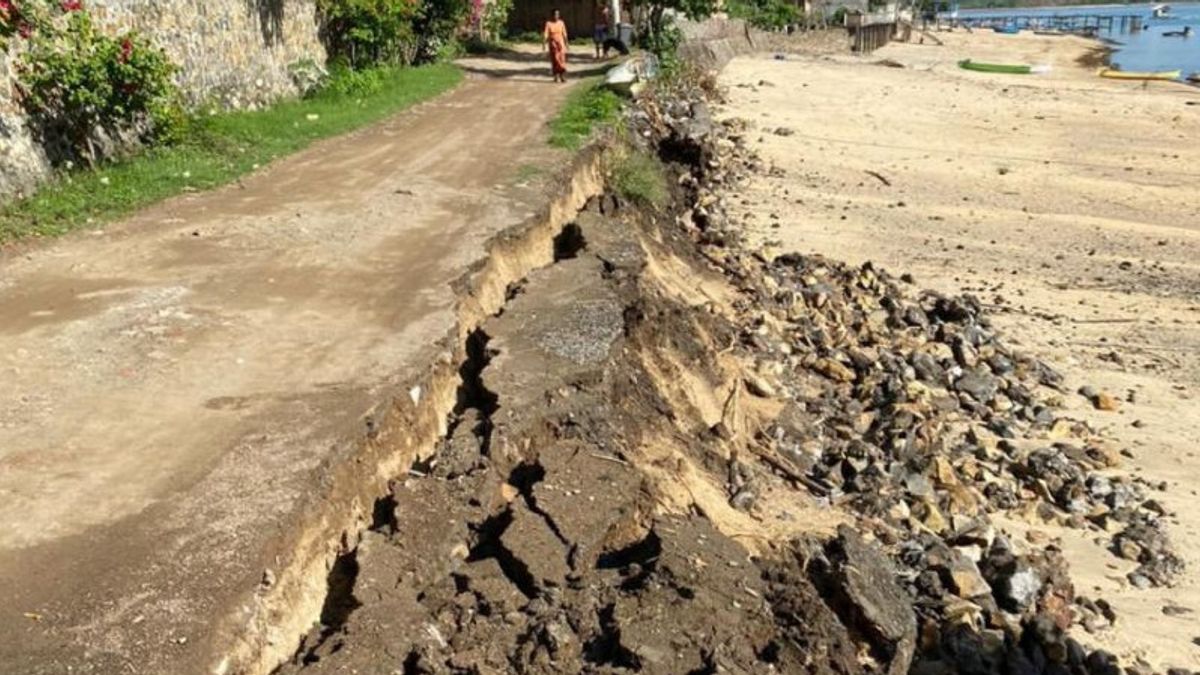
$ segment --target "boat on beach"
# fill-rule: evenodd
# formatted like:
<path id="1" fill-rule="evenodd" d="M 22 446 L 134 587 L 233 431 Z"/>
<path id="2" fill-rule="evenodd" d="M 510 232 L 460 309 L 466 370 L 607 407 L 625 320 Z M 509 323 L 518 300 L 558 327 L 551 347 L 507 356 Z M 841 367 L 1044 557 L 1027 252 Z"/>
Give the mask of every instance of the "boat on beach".
<path id="1" fill-rule="evenodd" d="M 1181 70 L 1165 71 L 1122 71 L 1109 68 L 1105 68 L 1100 71 L 1099 76 L 1112 79 L 1135 80 L 1146 80 L 1167 81 L 1180 79 L 1182 74 Z"/>
<path id="2" fill-rule="evenodd" d="M 1050 71 L 1050 66 L 1046 65 L 1037 66 L 1025 64 L 998 64 L 973 61 L 968 59 L 957 62 L 960 68 L 977 72 L 1008 74 L 1042 74 Z"/>
<path id="3" fill-rule="evenodd" d="M 1017 34 L 1021 31 L 1017 25 L 1013 24 L 1012 25 L 994 26 L 992 28 L 995 33 L 1004 34 Z"/>
<path id="4" fill-rule="evenodd" d="M 653 54 L 643 54 L 636 57 L 631 58 L 613 67 L 606 73 L 605 84 L 611 89 L 619 93 L 629 96 L 636 96 L 648 80 L 656 79 L 659 72 L 659 61 Z"/>

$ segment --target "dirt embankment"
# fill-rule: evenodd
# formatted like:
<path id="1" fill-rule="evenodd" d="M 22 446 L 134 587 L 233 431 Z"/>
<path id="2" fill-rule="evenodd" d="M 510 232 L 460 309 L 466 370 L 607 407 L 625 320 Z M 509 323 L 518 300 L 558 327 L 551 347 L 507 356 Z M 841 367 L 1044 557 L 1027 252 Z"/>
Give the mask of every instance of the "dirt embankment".
<path id="1" fill-rule="evenodd" d="M 749 153 L 744 122 L 713 123 L 698 89 L 687 88 L 647 101 L 630 122 L 672 168 L 677 202 L 665 212 L 635 208 L 610 193 L 593 199 L 552 241 L 552 262 L 508 286 L 504 302 L 465 337 L 454 408 L 435 450 L 391 480 L 360 539 L 349 542 L 329 573 L 320 622 L 280 672 L 507 672 L 1120 673 L 1111 654 L 1085 649 L 1066 634 L 1079 617 L 1113 621 L 1108 604 L 1077 597 L 1060 550 L 1048 541 L 1007 536 L 994 523 L 1001 513 L 1026 512 L 1082 529 L 1104 522 L 1144 557 L 1137 572 L 1154 583 L 1169 583 L 1180 562 L 1161 535 L 1151 485 L 1105 473 L 1120 457 L 1091 427 L 1060 415 L 1061 375 L 1037 357 L 1006 345 L 976 298 L 927 292 L 877 269 L 748 247 L 724 208 L 744 177 L 772 169 Z"/>

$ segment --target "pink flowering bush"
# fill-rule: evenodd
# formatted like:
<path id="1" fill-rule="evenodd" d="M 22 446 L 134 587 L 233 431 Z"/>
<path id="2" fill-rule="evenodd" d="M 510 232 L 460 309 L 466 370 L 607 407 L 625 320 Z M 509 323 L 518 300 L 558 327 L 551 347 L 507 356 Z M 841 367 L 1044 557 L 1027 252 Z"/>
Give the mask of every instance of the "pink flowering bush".
<path id="1" fill-rule="evenodd" d="M 27 3 L 18 4 L 17 0 L 0 0 L 0 50 L 6 46 L 6 40 L 16 35 L 27 36 L 32 33 L 34 17 L 28 10 Z"/>
<path id="2" fill-rule="evenodd" d="M 16 33 L 26 36 L 18 68 L 18 85 L 26 111 L 44 140 L 65 140 L 69 154 L 91 163 L 98 159 L 95 143 L 98 132 L 113 138 L 135 130 L 146 140 L 170 140 L 178 134 L 183 116 L 173 78 L 176 69 L 164 52 L 134 32 L 112 37 L 97 31 L 81 0 L 18 0 L 0 0 L 17 22 Z"/>

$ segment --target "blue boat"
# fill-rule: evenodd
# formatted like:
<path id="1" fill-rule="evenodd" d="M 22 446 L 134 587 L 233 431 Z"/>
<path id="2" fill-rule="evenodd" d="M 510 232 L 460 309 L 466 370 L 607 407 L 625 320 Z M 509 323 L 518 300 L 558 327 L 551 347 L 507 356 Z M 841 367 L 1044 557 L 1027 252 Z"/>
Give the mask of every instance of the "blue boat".
<path id="1" fill-rule="evenodd" d="M 1006 34 L 1017 34 L 1020 32 L 1020 28 L 1015 24 L 1010 24 L 1012 25 L 993 26 L 993 30 L 995 33 Z"/>

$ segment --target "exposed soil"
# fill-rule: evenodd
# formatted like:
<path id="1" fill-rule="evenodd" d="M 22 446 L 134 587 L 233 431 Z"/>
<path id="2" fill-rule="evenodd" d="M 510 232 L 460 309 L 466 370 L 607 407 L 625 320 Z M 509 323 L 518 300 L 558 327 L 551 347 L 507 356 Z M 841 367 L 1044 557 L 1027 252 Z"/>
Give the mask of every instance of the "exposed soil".
<path id="1" fill-rule="evenodd" d="M 699 268 L 680 232 L 613 216 L 616 199 L 596 200 L 574 223 L 584 249 L 528 276 L 509 302 L 472 337 L 474 360 L 464 371 L 460 401 L 438 453 L 395 482 L 351 560 L 330 572 L 328 611 L 283 672 L 632 672 L 856 672 L 863 644 L 821 595 L 802 567 L 800 554 L 760 557 L 805 535 L 832 535 L 838 518 L 780 481 L 772 487 L 790 492 L 785 524 L 765 523 L 731 506 L 725 483 L 739 443 L 724 432 L 733 417 L 760 417 L 755 405 L 720 405 L 734 391 L 736 364 L 721 357 L 722 347 L 737 340 L 734 324 L 677 293 L 678 284 L 696 276 L 722 283 Z M 841 534 L 866 572 L 890 567 L 849 529 Z M 916 627 L 902 602 L 899 640 L 911 651 Z M 876 581 L 902 595 L 889 571 Z"/>
<path id="2" fill-rule="evenodd" d="M 1151 483 L 1105 473 L 1120 461 L 1101 433 L 1060 415 L 1062 378 L 1052 366 L 1006 344 L 975 297 L 924 292 L 879 270 L 747 246 L 723 206 L 744 177 L 772 171 L 747 151 L 744 122 L 714 123 L 696 88 L 647 99 L 629 122 L 673 168 L 678 201 L 668 213 L 632 208 L 613 195 L 594 198 L 558 238 L 556 260 L 511 286 L 504 305 L 467 337 L 457 404 L 436 452 L 393 481 L 376 506 L 373 525 L 331 570 L 323 619 L 280 672 L 506 672 L 1121 673 L 1116 657 L 1081 645 L 1066 633 L 1081 618 L 1116 621 L 1107 604 L 1077 597 L 1059 547 L 1002 534 L 996 524 L 1009 513 L 1027 512 L 1068 529 L 1108 528 L 1126 541 L 1149 584 L 1172 584 L 1183 566 L 1164 534 Z"/>

